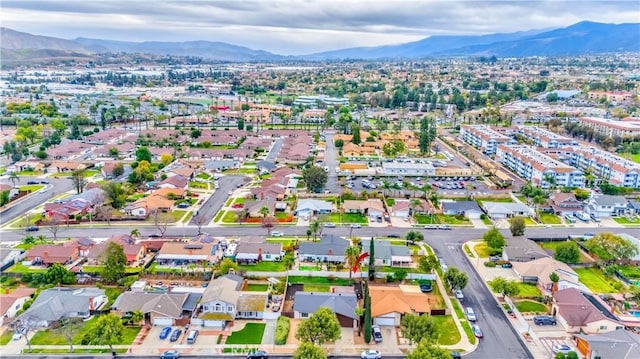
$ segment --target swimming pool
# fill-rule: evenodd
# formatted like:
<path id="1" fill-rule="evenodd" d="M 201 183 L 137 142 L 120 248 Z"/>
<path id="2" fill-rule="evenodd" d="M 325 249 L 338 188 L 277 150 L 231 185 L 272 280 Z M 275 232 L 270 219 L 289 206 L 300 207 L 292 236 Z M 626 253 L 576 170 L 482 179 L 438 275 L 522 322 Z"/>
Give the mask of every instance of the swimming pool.
<path id="1" fill-rule="evenodd" d="M 640 311 L 629 311 L 628 313 L 635 317 L 636 317 L 640 318 Z"/>

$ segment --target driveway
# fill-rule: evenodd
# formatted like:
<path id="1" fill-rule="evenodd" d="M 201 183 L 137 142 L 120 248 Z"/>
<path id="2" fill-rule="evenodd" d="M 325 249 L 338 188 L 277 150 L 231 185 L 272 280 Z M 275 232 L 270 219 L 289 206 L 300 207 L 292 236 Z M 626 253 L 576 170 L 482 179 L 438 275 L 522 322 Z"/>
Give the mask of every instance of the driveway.
<path id="1" fill-rule="evenodd" d="M 198 215 L 203 217 L 203 222 L 205 226 L 211 222 L 217 213 L 222 207 L 230 195 L 227 193 L 236 189 L 239 184 L 243 184 L 248 177 L 242 176 L 223 176 L 218 180 L 219 186 L 214 192 L 198 210 Z M 193 216 L 188 225 L 196 225 Z"/>
<path id="2" fill-rule="evenodd" d="M 275 163 L 275 162 L 280 151 L 282 147 L 283 141 L 281 138 L 277 138 L 271 148 L 268 154 L 265 159 L 267 161 Z"/>
<path id="3" fill-rule="evenodd" d="M 325 134 L 326 143 L 325 156 L 325 166 L 329 167 L 328 179 L 325 188 L 334 194 L 341 193 L 342 191 L 339 184 L 336 169 L 338 165 L 337 156 L 338 156 L 338 152 L 334 144 L 334 131 L 326 131 Z"/>

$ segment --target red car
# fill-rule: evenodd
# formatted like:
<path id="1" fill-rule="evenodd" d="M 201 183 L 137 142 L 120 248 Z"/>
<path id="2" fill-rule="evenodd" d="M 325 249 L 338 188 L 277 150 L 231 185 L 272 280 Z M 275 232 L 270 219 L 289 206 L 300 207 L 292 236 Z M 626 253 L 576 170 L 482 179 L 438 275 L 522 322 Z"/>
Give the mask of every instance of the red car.
<path id="1" fill-rule="evenodd" d="M 241 203 L 235 203 L 237 204 L 233 204 L 232 207 L 232 208 L 239 209 L 243 208 L 243 204 Z"/>

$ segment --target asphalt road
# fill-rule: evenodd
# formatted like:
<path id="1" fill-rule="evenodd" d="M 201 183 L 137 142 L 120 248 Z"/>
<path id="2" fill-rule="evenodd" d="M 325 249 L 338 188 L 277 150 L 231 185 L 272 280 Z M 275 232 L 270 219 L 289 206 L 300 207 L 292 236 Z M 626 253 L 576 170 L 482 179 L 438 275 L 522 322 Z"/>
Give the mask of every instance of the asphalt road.
<path id="1" fill-rule="evenodd" d="M 214 192 L 197 211 L 201 219 L 194 219 L 195 215 L 190 220 L 189 225 L 195 225 L 195 220 L 200 220 L 204 223 L 207 224 L 211 222 L 216 214 L 222 207 L 228 198 L 229 196 L 228 192 L 237 189 L 239 185 L 244 183 L 247 178 L 246 176 L 223 176 L 218 179 L 219 187 Z"/>
<path id="2" fill-rule="evenodd" d="M 52 177 L 45 179 L 51 183 L 45 186 L 48 188 L 46 192 L 38 192 L 37 194 L 27 196 L 10 205 L 0 212 L 0 225 L 3 225 L 13 220 L 19 216 L 24 214 L 34 208 L 49 200 L 59 194 L 72 190 L 73 184 L 70 178 L 65 177 L 56 179 Z M 40 181 L 41 179 L 33 177 L 20 177 L 20 182 L 16 183 L 17 186 L 27 185 L 28 181 L 33 180 Z"/>
<path id="3" fill-rule="evenodd" d="M 276 139 L 270 150 L 270 151 L 265 160 L 271 162 L 275 163 L 277 159 L 277 157 L 281 149 L 283 144 L 283 140 L 281 138 L 277 138 L 279 139 Z"/>
<path id="4" fill-rule="evenodd" d="M 338 156 L 338 151 L 334 144 L 334 137 L 335 131 L 325 131 L 325 142 L 326 146 L 325 151 L 325 166 L 329 167 L 328 179 L 324 189 L 331 191 L 331 193 L 342 193 L 342 189 L 339 184 L 337 175 L 336 168 L 339 164 L 337 160 Z"/>

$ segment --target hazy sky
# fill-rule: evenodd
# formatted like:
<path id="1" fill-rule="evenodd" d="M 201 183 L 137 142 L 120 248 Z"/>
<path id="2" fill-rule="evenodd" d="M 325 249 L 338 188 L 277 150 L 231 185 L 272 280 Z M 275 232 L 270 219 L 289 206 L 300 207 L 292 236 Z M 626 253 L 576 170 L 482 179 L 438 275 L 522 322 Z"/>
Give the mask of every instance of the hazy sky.
<path id="1" fill-rule="evenodd" d="M 583 20 L 613 23 L 640 22 L 640 0 L 611 1 L 555 0 L 542 1 L 530 0 L 511 1 L 353 0 L 240 0 L 221 1 L 187 0 L 182 1 L 154 0 L 2 0 L 0 14 L 1 26 L 35 34 L 66 38 L 85 37 L 130 41 L 175 41 L 198 40 L 221 41 L 282 54 L 302 54 L 348 47 L 393 44 L 417 40 L 432 35 L 458 35 L 494 33 L 567 26 Z"/>

